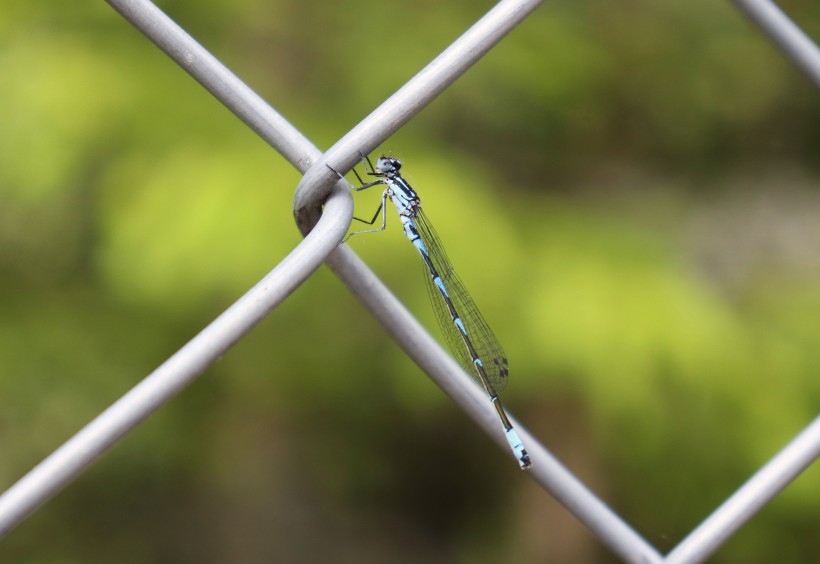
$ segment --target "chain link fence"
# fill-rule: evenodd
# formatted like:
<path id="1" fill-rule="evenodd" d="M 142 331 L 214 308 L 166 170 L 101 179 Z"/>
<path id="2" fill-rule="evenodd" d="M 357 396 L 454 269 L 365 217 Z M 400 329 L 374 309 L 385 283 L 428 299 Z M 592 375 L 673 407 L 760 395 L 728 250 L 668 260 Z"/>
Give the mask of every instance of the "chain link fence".
<path id="1" fill-rule="evenodd" d="M 530 0 L 502 0 L 401 88 L 324 153 L 152 3 L 145 0 L 107 0 L 110 5 L 135 26 L 303 174 L 294 198 L 294 217 L 305 238 L 275 269 L 163 364 L 0 496 L 0 536 L 5 536 L 127 434 L 184 389 L 290 295 L 321 265 L 326 263 L 405 351 L 447 395 L 451 396 L 476 424 L 505 450 L 507 445 L 491 404 L 470 379 L 349 247 L 339 244 L 350 226 L 353 207 L 349 191 L 326 166 L 348 171 L 359 162 L 359 151 L 370 151 L 389 138 L 531 14 L 542 2 Z M 703 562 L 820 455 L 820 418 L 816 419 L 745 483 L 670 552 L 663 555 L 551 454 L 520 422 L 515 422 L 534 464 L 526 475 L 546 490 L 625 562 Z M 815 84 L 820 87 L 820 51 L 780 10 L 767 0 L 734 0 Z"/>

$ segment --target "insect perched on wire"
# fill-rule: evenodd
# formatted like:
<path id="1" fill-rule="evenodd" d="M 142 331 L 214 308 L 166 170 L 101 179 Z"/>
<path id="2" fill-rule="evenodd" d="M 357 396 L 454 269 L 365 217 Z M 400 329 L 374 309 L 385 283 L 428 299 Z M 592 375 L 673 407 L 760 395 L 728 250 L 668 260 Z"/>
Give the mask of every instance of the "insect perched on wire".
<path id="1" fill-rule="evenodd" d="M 505 412 L 497 395 L 505 388 L 509 374 L 507 359 L 498 341 L 452 267 L 436 233 L 423 212 L 419 196 L 400 173 L 401 163 L 398 159 L 386 156 L 379 157 L 374 168 L 369 158 L 362 155 L 365 173 L 377 178 L 365 184 L 354 168 L 353 172 L 361 185 L 357 187 L 347 181 L 341 173 L 329 167 L 356 192 L 378 185 L 386 185 L 380 204 L 371 220 L 354 219 L 373 226 L 381 213 L 382 219 L 381 226 L 351 233 L 348 237 L 358 234 L 382 231 L 386 229 L 386 203 L 389 199 L 395 206 L 406 236 L 420 253 L 428 274 L 427 280 L 428 292 L 433 303 L 437 319 L 451 351 L 464 369 L 478 381 L 486 391 L 502 423 L 507 440 L 522 470 L 532 465 L 529 456 Z"/>

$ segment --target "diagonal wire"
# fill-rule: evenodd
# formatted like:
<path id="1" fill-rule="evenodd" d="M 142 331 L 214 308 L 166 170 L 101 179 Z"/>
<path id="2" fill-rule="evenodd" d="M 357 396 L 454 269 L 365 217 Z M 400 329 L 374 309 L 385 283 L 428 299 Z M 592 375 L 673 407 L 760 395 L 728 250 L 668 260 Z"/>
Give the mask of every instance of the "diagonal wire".
<path id="1" fill-rule="evenodd" d="M 327 263 L 405 351 L 431 378 L 446 393 L 456 401 L 464 410 L 504 451 L 512 456 L 500 425 L 486 395 L 463 370 L 440 346 L 387 288 L 344 243 L 329 258 Z M 534 464 L 526 473 L 534 479 L 626 562 L 657 563 L 662 561 L 660 554 L 569 471 L 520 423 L 510 416 Z M 458 463 L 445 459 L 442 463 Z"/>
<path id="2" fill-rule="evenodd" d="M 277 306 L 320 266 L 327 255 L 338 245 L 348 228 L 352 217 L 352 198 L 346 188 L 338 186 L 326 202 L 323 222 L 266 276 L 241 298 L 164 363 L 8 489 L 0 498 L 0 538 L 6 535 L 38 507 L 62 489 L 120 439 L 181 391 Z M 306 138 L 155 6 L 145 0 L 109 0 L 110 4 L 141 30 L 298 168 L 304 169 L 321 153 Z"/>
<path id="3" fill-rule="evenodd" d="M 0 500 L 0 534 L 6 533 L 39 505 L 53 495 L 133 427 L 180 390 L 230 345 L 220 338 L 210 326 L 153 374 L 12 487 Z M 299 169 L 303 172 L 319 155 L 319 151 L 294 128 L 148 0 L 107 0 L 112 6 L 142 31 L 164 51 Z M 501 3 L 457 42 L 459 46 L 444 53 L 415 82 L 415 103 L 403 107 L 404 116 L 395 116 L 396 106 L 382 105 L 384 113 L 393 113 L 392 130 L 384 129 L 382 140 L 458 76 L 451 69 L 460 67 L 462 72 L 536 6 L 538 2 L 517 2 L 508 0 Z M 556 462 L 522 429 L 524 436 L 529 438 L 535 460 L 542 459 L 538 477 L 549 486 L 569 484 L 555 494 L 570 508 L 579 511 L 580 518 L 619 554 L 632 561 L 657 561 L 656 552 Z M 367 289 L 365 301 L 372 305 L 376 295 L 386 300 L 390 308 L 381 311 L 401 312 L 418 325 L 401 305 L 348 248 L 342 248 L 334 254 L 333 267 L 356 290 Z M 415 328 L 415 339 L 427 352 L 421 365 L 429 370 L 436 368 L 443 374 L 455 375 L 446 388 L 452 396 L 459 390 L 467 390 L 461 398 L 471 398 L 474 406 L 485 406 L 486 398 L 476 393 L 468 378 L 419 326 Z M 260 314 L 258 300 L 251 293 L 217 320 L 236 312 Z M 314 183 L 301 183 L 317 203 L 336 179 L 320 179 Z M 186 359 L 195 365 L 192 370 L 168 383 L 158 385 L 164 380 L 163 371 L 177 367 Z M 341 236 L 336 230 L 328 237 L 322 221 L 300 247 L 318 239 L 338 241 Z M 272 291 L 281 283 L 272 279 L 273 274 L 253 289 Z M 230 325 L 237 340 L 253 323 L 241 322 Z M 384 126 L 372 120 L 357 129 L 361 133 Z M 293 273 L 283 286 L 294 287 L 301 281 L 301 274 Z M 333 198 L 324 208 L 325 212 L 333 211 Z M 499 26 L 499 16 L 506 17 L 506 27 Z M 476 46 L 476 39 L 489 38 L 482 46 Z M 559 471 L 550 480 L 550 467 Z M 286 272 L 281 264 L 274 272 Z M 480 415 L 482 408 L 478 407 L 472 410 Z M 122 418 L 122 410 L 131 414 Z M 275 307 L 272 301 L 265 309 Z M 287 293 L 280 290 L 282 300 Z M 141 404 L 136 410 L 132 403 Z"/>
<path id="4" fill-rule="evenodd" d="M 385 140 L 428 104 L 482 57 L 541 4 L 544 0 L 502 0 L 439 55 L 329 149 L 321 160 L 306 173 L 298 185 L 294 198 L 294 212 L 298 226 L 303 233 L 308 232 L 320 213 L 321 202 L 335 176 L 324 164 L 329 164 L 336 170 L 347 171 L 359 161 L 359 152 L 368 153 Z"/>
<path id="5" fill-rule="evenodd" d="M 803 71 L 816 87 L 820 88 L 820 48 L 782 11 L 772 2 L 768 0 L 733 0 L 736 5 L 771 38 L 780 49 Z"/>
<path id="6" fill-rule="evenodd" d="M 294 199 L 294 214 L 301 231 L 306 232 L 321 212 L 322 186 L 335 176 L 324 164 L 331 164 L 336 170 L 346 170 L 359 161 L 359 152 L 368 152 L 386 139 L 469 68 L 540 4 L 540 0 L 503 0 L 429 64 L 341 139 L 306 173 L 298 185 Z M 507 452 L 505 439 L 486 396 L 355 254 L 347 246 L 343 245 L 328 258 L 328 264 L 413 360 L 489 435 Z M 661 558 L 658 552 L 569 472 L 519 423 L 515 423 L 528 449 L 534 466 L 529 474 L 546 489 L 616 553 L 628 562 L 660 562 Z"/>
<path id="7" fill-rule="evenodd" d="M 820 418 L 819 416 L 751 478 L 668 554 L 666 561 L 670 564 L 679 564 L 701 562 L 713 554 L 725 541 L 793 480 L 820 456 Z"/>
<path id="8" fill-rule="evenodd" d="M 7 534 L 38 507 L 58 492 L 124 436 L 185 388 L 288 296 L 321 265 L 327 254 L 339 243 L 349 227 L 353 210 L 352 198 L 346 188 L 340 186 L 328 200 L 322 223 L 266 276 L 229 308 L 153 372 L 83 428 L 0 496 L 0 539 Z"/>
<path id="9" fill-rule="evenodd" d="M 82 431 L 74 438 L 92 438 L 91 443 L 67 443 L 4 494 L 3 532 L 7 532 L 29 513 L 64 486 L 106 449 L 186 385 L 196 375 L 189 374 L 171 386 L 155 386 L 162 369 L 171 368 L 185 356 L 196 364 L 195 371 L 200 372 L 223 351 L 225 342 L 208 344 L 203 335 L 213 337 L 213 331 L 205 330 L 189 347 L 185 354 L 179 353 Z M 293 127 L 150 2 L 146 0 L 106 0 L 299 169 L 303 171 L 319 157 L 319 151 Z M 412 355 L 428 372 L 436 372 L 446 391 L 454 396 L 460 394 L 461 402 L 486 430 L 497 435 L 497 425 L 486 425 L 486 398 L 474 387 L 469 379 L 355 255 L 344 245 L 332 255 L 330 264 L 366 304 L 383 303 L 373 312 L 395 330 L 397 321 L 404 321 L 397 334 L 411 330 L 402 344 L 408 351 L 423 349 L 422 355 Z M 449 49 L 415 79 L 415 103 L 400 108 L 404 115 L 395 116 L 396 107 L 383 105 L 381 109 L 392 116 L 392 123 L 371 120 L 356 128 L 360 135 L 383 128 L 382 140 L 456 78 L 458 68 L 461 73 L 539 3 L 504 0 L 460 39 L 455 49 Z M 540 469 L 533 475 L 620 555 L 628 561 L 658 562 L 657 552 L 633 531 L 565 469 L 521 427 Z M 311 198 L 315 210 L 335 178 L 321 179 L 300 185 Z M 125 426 L 113 416 L 127 399 L 140 399 L 144 405 Z M 281 299 L 302 280 L 294 273 L 284 288 L 275 288 L 279 283 L 268 277 L 253 290 L 279 291 Z M 338 231 L 329 237 L 322 221 L 304 243 L 317 239 L 339 241 Z M 232 311 L 258 310 L 258 303 L 247 294 L 242 305 L 231 307 Z M 233 326 L 235 339 L 252 324 L 240 323 Z M 333 212 L 335 197 L 325 205 L 324 212 Z M 360 146 L 350 134 L 346 139 L 350 146 Z M 66 460 L 65 455 L 73 449 L 76 458 Z M 323 165 L 312 169 L 324 172 Z M 284 273 L 282 265 L 274 272 Z"/>
<path id="10" fill-rule="evenodd" d="M 258 321 L 315 269 L 314 263 L 341 238 L 336 221 L 318 223 L 323 202 L 329 220 L 341 214 L 350 223 L 349 196 L 343 191 L 337 191 L 331 199 L 324 203 L 335 180 L 323 164 L 331 161 L 337 169 L 348 169 L 357 159 L 358 150 L 367 151 L 388 137 L 466 70 L 541 2 L 504 0 L 399 91 L 335 145 L 324 157 L 308 140 L 151 3 L 145 0 L 106 0 L 302 172 L 308 172 L 295 193 L 294 213 L 301 230 L 306 233 L 316 226 L 306 240 L 266 278 L 217 320 L 237 316 L 221 330 L 229 333 L 229 340 L 216 338 L 213 324 L 128 394 L 78 434 L 106 436 L 106 441 L 86 445 L 73 453 L 85 462 L 75 467 L 60 459 L 71 440 L 0 498 L 0 536 L 9 530 L 2 527 L 10 522 L 8 508 L 18 509 L 12 526 L 26 515 L 18 510 L 32 511 L 95 459 L 104 450 L 179 391 L 212 361 L 210 353 L 221 353 Z M 342 245 L 327 259 L 329 264 L 422 368 L 478 422 L 499 444 L 505 444 L 485 397 L 452 359 L 448 356 L 348 247 Z M 633 562 L 661 562 L 659 554 L 588 490 L 528 433 L 518 425 L 537 467 L 530 474 L 624 559 Z M 783 452 L 725 504 L 730 507 L 744 506 L 735 499 L 744 501 L 746 519 L 785 485 L 783 474 L 768 469 L 785 456 Z M 707 543 L 712 551 L 740 526 L 706 526 L 725 511 L 723 506 L 672 553 L 682 562 L 688 561 L 683 550 L 709 536 L 700 529 L 719 535 Z M 39 499 L 21 484 L 49 463 L 52 470 L 69 469 L 45 480 L 51 491 Z M 142 402 L 141 416 L 125 425 L 114 416 L 126 399 Z M 164 386 L 153 386 L 164 371 L 174 371 L 186 358 L 194 371 Z M 749 484 L 778 477 L 777 488 L 749 488 Z M 310 242 L 322 247 L 314 252 L 297 253 Z M 260 308 L 261 295 L 269 293 L 266 304 Z M 788 465 L 791 478 L 801 470 Z"/>
<path id="11" fill-rule="evenodd" d="M 146 36 L 229 109 L 300 171 L 304 173 L 321 153 L 306 137 L 169 17 L 149 0 L 106 0 L 106 2 Z M 325 186 L 326 194 L 335 182 L 330 182 Z"/>

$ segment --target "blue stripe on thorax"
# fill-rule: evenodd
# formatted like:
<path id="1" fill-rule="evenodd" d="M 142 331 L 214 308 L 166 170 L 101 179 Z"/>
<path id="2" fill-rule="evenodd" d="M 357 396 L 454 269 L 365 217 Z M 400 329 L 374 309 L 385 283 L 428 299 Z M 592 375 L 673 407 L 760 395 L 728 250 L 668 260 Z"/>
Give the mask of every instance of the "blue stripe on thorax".
<path id="1" fill-rule="evenodd" d="M 400 175 L 396 175 L 385 179 L 390 191 L 390 197 L 400 215 L 405 216 L 414 217 L 420 208 L 420 200 L 417 194 L 407 182 Z"/>

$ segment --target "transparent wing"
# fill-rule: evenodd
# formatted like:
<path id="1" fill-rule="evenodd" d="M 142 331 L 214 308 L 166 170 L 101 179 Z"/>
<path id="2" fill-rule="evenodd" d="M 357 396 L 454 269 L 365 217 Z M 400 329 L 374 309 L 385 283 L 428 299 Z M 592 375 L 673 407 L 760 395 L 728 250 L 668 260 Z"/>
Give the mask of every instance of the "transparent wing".
<path id="1" fill-rule="evenodd" d="M 500 344 L 461 281 L 454 271 L 435 231 L 423 211 L 420 210 L 414 219 L 419 235 L 427 250 L 431 261 L 438 272 L 456 311 L 463 323 L 468 336 L 483 366 L 494 391 L 500 394 L 506 386 L 509 372 L 507 358 Z M 445 300 L 427 272 L 425 271 L 429 296 L 434 308 L 439 325 L 449 348 L 455 357 L 468 373 L 481 383 L 480 377 L 474 365 L 474 361 L 453 320 Z"/>

